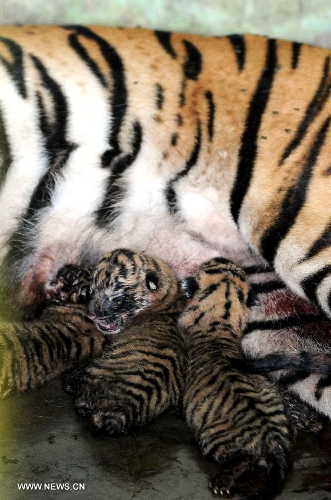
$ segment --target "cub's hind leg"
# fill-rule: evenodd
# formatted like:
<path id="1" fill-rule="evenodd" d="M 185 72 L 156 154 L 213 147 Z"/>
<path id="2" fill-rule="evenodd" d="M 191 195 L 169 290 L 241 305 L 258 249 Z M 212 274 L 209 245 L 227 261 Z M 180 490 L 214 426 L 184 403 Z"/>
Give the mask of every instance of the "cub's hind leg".
<path id="1" fill-rule="evenodd" d="M 184 382 L 185 361 L 182 340 L 177 331 L 174 321 L 170 318 L 152 318 L 128 328 L 122 333 L 111 336 L 108 340 L 107 345 L 100 356 L 96 358 L 88 365 L 68 374 L 65 379 L 65 389 L 75 396 L 76 409 L 82 416 L 89 416 L 95 426 L 109 434 L 126 431 L 132 427 L 139 426 L 149 422 L 169 408 L 177 408 L 180 403 Z"/>

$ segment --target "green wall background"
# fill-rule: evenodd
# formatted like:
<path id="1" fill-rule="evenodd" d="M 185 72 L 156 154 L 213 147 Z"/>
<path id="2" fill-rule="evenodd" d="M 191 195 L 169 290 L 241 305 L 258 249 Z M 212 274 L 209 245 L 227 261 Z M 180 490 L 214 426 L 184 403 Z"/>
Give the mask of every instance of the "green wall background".
<path id="1" fill-rule="evenodd" d="M 0 0 L 0 23 L 91 23 L 127 26 L 135 26 L 218 35 L 237 32 L 251 32 L 317 44 L 331 47 L 331 0 Z"/>

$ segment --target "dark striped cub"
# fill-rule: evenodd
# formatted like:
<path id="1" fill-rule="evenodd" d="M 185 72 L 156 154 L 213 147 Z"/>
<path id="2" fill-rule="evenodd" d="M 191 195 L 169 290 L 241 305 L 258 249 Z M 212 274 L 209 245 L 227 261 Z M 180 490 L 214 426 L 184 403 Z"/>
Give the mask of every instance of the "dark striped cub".
<path id="1" fill-rule="evenodd" d="M 165 263 L 128 250 L 116 250 L 101 260 L 92 273 L 88 307 L 89 315 L 101 332 L 107 334 L 107 344 L 101 355 L 93 360 L 87 367 L 80 368 L 66 377 L 66 390 L 75 394 L 77 410 L 81 413 L 90 415 L 94 424 L 99 428 L 109 433 L 123 431 L 133 426 L 142 425 L 150 421 L 170 407 L 178 407 L 181 400 L 184 382 L 185 359 L 183 341 L 177 330 L 177 312 L 173 303 L 182 294 L 177 278 Z M 68 266 L 60 272 L 58 291 L 63 300 L 81 298 L 79 279 L 84 287 L 86 275 L 77 268 L 77 280 L 72 273 L 73 268 Z"/>
<path id="2" fill-rule="evenodd" d="M 230 493 L 237 479 L 248 469 L 253 467 L 261 462 L 265 462 L 271 478 L 283 479 L 287 464 L 286 452 L 290 449 L 291 437 L 290 426 L 281 396 L 275 386 L 264 377 L 259 375 L 250 375 L 235 367 L 233 361 L 241 358 L 240 342 L 242 333 L 248 318 L 247 300 L 249 291 L 243 271 L 232 263 L 223 259 L 216 258 L 202 265 L 194 277 L 187 278 L 183 283 L 183 288 L 191 299 L 180 318 L 179 324 L 185 334 L 188 353 L 188 369 L 184 402 L 185 418 L 195 435 L 203 455 L 210 454 L 228 469 L 210 482 L 214 493 Z"/>

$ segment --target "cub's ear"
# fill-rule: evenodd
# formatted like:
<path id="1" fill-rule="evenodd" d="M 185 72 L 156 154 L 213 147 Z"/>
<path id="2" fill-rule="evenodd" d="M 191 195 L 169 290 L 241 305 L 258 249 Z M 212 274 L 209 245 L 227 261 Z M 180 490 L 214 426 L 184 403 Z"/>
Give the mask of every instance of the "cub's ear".
<path id="1" fill-rule="evenodd" d="M 259 300 L 257 295 L 250 287 L 248 294 L 246 305 L 249 307 L 251 307 L 259 305 Z"/>
<path id="2" fill-rule="evenodd" d="M 181 287 L 186 297 L 191 298 L 193 297 L 199 288 L 199 285 L 197 281 L 194 277 L 188 277 L 181 282 Z"/>
<path id="3" fill-rule="evenodd" d="M 147 271 L 146 276 L 146 285 L 149 290 L 153 292 L 154 292 L 158 290 L 159 283 L 159 279 L 155 271 Z"/>

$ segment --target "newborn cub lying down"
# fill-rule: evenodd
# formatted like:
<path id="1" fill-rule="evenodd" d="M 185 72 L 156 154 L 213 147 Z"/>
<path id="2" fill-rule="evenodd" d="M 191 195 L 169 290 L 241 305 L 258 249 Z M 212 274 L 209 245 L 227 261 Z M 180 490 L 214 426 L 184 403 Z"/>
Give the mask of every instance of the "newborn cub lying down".
<path id="1" fill-rule="evenodd" d="M 131 426 L 142 425 L 150 421 L 169 408 L 179 406 L 183 392 L 185 369 L 184 341 L 177 331 L 178 302 L 175 300 L 181 296 L 179 281 L 165 263 L 151 259 L 143 255 L 124 250 L 117 250 L 101 260 L 90 277 L 85 270 L 67 266 L 60 271 L 58 292 L 62 300 L 84 301 L 89 297 L 88 308 L 89 316 L 101 332 L 108 334 L 103 352 L 86 367 L 81 367 L 66 377 L 66 390 L 76 395 L 76 408 L 80 414 L 90 415 L 95 426 L 109 433 L 128 430 Z"/>
<path id="2" fill-rule="evenodd" d="M 115 250 L 101 260 L 92 271 L 67 265 L 60 270 L 56 282 L 52 284 L 52 302 L 66 302 L 87 303 L 89 317 L 101 331 L 107 335 L 107 343 L 102 353 L 88 364 L 73 371 L 66 376 L 66 389 L 75 395 L 77 412 L 90 416 L 95 426 L 111 434 L 147 423 L 170 407 L 179 407 L 182 400 L 186 421 L 193 432 L 203 455 L 212 455 L 222 466 L 222 472 L 209 483 L 215 494 L 232 494 L 236 481 L 246 471 L 260 464 L 265 466 L 273 486 L 284 479 L 287 462 L 287 454 L 297 429 L 320 430 L 320 424 L 315 412 L 291 395 L 281 393 L 274 384 L 262 375 L 246 373 L 240 347 L 241 337 L 249 312 L 247 304 L 249 289 L 242 270 L 228 260 L 216 258 L 202 265 L 195 275 L 186 279 L 180 284 L 171 269 L 164 262 L 127 250 Z"/>

